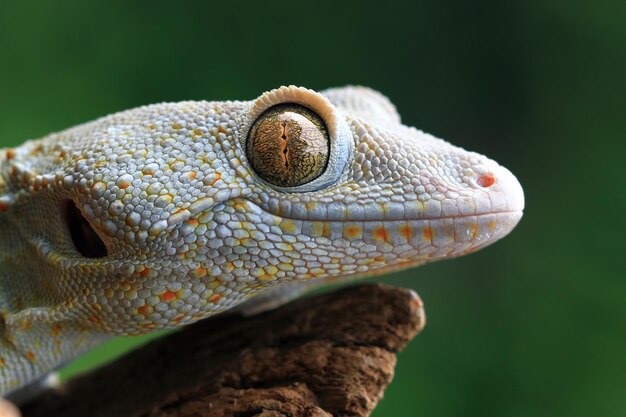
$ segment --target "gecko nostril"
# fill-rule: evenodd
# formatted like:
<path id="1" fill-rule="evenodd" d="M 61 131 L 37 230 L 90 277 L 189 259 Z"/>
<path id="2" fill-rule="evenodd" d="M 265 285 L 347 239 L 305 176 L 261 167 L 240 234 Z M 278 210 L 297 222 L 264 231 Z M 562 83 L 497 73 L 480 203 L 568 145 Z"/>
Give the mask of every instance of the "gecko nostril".
<path id="1" fill-rule="evenodd" d="M 496 181 L 496 179 L 494 175 L 490 173 L 486 173 L 481 175 L 480 175 L 477 180 L 477 184 L 481 187 L 486 188 L 491 187 Z"/>

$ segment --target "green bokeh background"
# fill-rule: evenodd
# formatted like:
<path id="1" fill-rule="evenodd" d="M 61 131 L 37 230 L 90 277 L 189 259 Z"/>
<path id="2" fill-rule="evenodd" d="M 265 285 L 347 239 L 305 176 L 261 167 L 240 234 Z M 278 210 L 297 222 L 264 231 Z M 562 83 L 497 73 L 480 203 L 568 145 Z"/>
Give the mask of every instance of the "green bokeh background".
<path id="1" fill-rule="evenodd" d="M 264 91 L 288 83 L 316 89 L 347 84 L 364 84 L 386 93 L 397 106 L 405 122 L 495 159 L 515 172 L 525 189 L 528 208 L 518 228 L 505 240 L 472 256 L 434 264 L 387 277 L 385 282 L 415 288 L 425 301 L 430 322 L 424 332 L 400 355 L 395 378 L 374 416 L 626 416 L 626 267 L 624 248 L 626 193 L 626 2 L 518 1 L 471 1 L 439 0 L 407 2 L 292 2 L 38 1 L 0 1 L 0 146 L 9 146 L 119 110 L 154 102 L 190 99 L 252 99 Z M 135 341 L 122 338 L 72 366 L 76 371 Z"/>

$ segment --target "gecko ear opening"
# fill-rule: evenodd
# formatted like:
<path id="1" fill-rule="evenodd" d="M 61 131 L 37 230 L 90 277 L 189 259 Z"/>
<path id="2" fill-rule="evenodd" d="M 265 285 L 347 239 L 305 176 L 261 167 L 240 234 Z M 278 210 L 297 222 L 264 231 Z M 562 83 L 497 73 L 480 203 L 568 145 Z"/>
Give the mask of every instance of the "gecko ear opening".
<path id="1" fill-rule="evenodd" d="M 84 216 L 80 210 L 72 200 L 67 200 L 64 209 L 64 217 L 69 230 L 72 241 L 77 251 L 82 255 L 88 258 L 102 258 L 108 256 L 108 251 L 106 245 L 89 222 Z"/>

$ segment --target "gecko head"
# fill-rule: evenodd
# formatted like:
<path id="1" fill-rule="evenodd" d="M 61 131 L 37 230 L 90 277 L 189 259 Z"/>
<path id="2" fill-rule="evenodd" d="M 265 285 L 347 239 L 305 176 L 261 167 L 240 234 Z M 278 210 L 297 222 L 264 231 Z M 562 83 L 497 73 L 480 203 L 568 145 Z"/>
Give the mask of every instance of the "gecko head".
<path id="1" fill-rule="evenodd" d="M 148 106 L 123 112 L 26 144 L 11 153 L 8 172 L 14 185 L 30 191 L 18 194 L 13 209 L 3 215 L 16 216 L 22 234 L 30 240 L 22 263 L 32 276 L 46 277 L 31 290 L 33 305 L 55 305 L 59 317 L 74 317 L 91 327 L 115 333 L 142 333 L 187 323 L 227 309 L 267 288 L 296 281 L 344 279 L 413 266 L 469 253 L 490 244 L 508 234 L 520 220 L 524 203 L 521 186 L 509 171 L 480 154 L 466 151 L 402 123 L 393 105 L 381 94 L 364 87 L 345 87 L 318 92 L 294 86 L 269 91 L 251 102 L 186 102 Z M 33 221 L 44 214 L 48 222 Z"/>
<path id="2" fill-rule="evenodd" d="M 510 171 L 484 156 L 463 149 L 411 127 L 403 125 L 393 104 L 382 94 L 365 87 L 346 87 L 327 90 L 320 93 L 298 87 L 283 87 L 264 94 L 252 104 L 239 135 L 239 147 L 245 151 L 244 165 L 247 169 L 249 193 L 239 201 L 257 214 L 268 227 L 265 239 L 284 263 L 269 265 L 275 280 L 288 275 L 301 279 L 357 276 L 409 267 L 432 261 L 464 255 L 484 247 L 507 235 L 521 219 L 525 198 L 520 184 Z M 285 245 L 286 249 L 276 249 L 276 242 Z"/>

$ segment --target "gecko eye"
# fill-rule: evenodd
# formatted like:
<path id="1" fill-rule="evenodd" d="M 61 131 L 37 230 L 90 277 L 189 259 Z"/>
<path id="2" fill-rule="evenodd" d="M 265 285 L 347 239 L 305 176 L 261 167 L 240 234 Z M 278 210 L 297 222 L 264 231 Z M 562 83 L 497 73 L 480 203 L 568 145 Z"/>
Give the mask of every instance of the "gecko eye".
<path id="1" fill-rule="evenodd" d="M 84 256 L 88 258 L 101 258 L 107 256 L 108 252 L 104 243 L 94 229 L 81 212 L 73 201 L 67 200 L 65 208 L 65 219 L 75 248 Z"/>
<path id="2" fill-rule="evenodd" d="M 295 104 L 281 104 L 270 108 L 260 115 L 254 123 L 248 135 L 246 146 L 247 157 L 252 167 L 261 178 L 271 184 L 282 187 L 294 187 L 308 183 L 320 176 L 326 169 L 330 147 L 329 135 L 324 123 L 318 115 L 305 107 Z"/>

